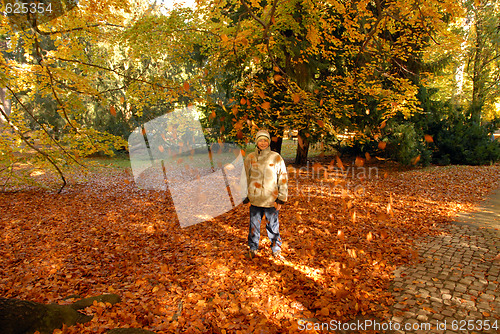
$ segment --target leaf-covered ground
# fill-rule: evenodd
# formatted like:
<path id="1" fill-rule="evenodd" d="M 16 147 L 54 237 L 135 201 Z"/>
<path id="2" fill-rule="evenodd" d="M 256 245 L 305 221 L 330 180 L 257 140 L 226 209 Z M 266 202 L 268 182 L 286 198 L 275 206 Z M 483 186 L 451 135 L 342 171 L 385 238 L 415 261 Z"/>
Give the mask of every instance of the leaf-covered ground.
<path id="1" fill-rule="evenodd" d="M 40 190 L 30 190 L 0 194 L 0 296 L 50 303 L 70 303 L 69 296 L 92 296 L 112 292 L 122 296 L 122 302 L 115 305 L 96 304 L 84 311 L 95 316 L 91 322 L 64 329 L 64 333 L 102 333 L 109 328 L 138 327 L 162 333 L 182 332 L 247 333 L 297 332 L 298 319 L 326 322 L 333 320 L 346 321 L 360 315 L 383 317 L 392 301 L 387 289 L 394 267 L 418 259 L 412 247 L 413 240 L 433 231 L 433 227 L 450 220 L 457 212 L 473 210 L 475 204 L 499 185 L 500 166 L 474 167 L 454 166 L 407 170 L 369 165 L 358 167 L 345 163 L 343 172 L 338 168 L 342 163 L 326 161 L 298 169 L 289 166 L 289 201 L 279 213 L 285 262 L 279 262 L 272 257 L 263 223 L 260 255 L 254 259 L 247 258 L 248 206 L 241 205 L 214 220 L 182 229 L 178 225 L 172 203 L 165 192 L 137 190 L 129 171 L 112 170 L 94 174 L 87 182 L 67 187 L 60 195 Z"/>

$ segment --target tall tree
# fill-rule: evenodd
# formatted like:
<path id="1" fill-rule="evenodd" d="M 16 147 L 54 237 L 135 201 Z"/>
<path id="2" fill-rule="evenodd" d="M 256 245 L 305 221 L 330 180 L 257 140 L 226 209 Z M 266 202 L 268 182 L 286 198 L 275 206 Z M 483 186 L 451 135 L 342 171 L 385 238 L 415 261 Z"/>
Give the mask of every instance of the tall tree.
<path id="1" fill-rule="evenodd" d="M 252 107 L 269 107 L 269 111 L 255 116 L 268 117 L 270 112 L 288 127 L 300 130 L 299 148 L 307 148 L 307 143 L 342 131 L 347 125 L 361 133 L 359 124 L 370 113 L 377 126 L 383 121 L 397 114 L 408 116 L 420 110 L 417 97 L 418 87 L 408 76 L 412 71 L 409 60 L 418 58 L 418 53 L 427 46 L 435 32 L 446 27 L 445 17 L 453 16 L 457 11 L 457 4 L 453 1 L 430 1 L 423 3 L 419 1 L 356 1 L 347 3 L 342 1 L 329 1 L 315 2 L 296 0 L 283 3 L 276 1 L 249 2 L 243 1 L 200 1 L 199 10 L 205 14 L 211 11 L 206 23 L 219 37 L 211 40 L 212 59 L 218 64 L 228 64 L 247 69 L 246 77 L 236 80 L 232 87 L 241 86 L 246 95 L 233 98 L 234 102 L 258 92 L 263 100 L 273 97 L 266 91 L 259 93 L 251 83 L 267 78 L 264 82 L 283 83 L 288 97 L 297 105 L 293 108 L 273 109 L 271 101 L 265 101 Z M 303 163 L 307 157 L 307 150 L 299 150 L 298 163 Z M 261 118 L 246 124 L 269 123 L 269 119 Z M 231 106 L 239 110 L 241 106 L 235 103 Z"/>
<path id="2" fill-rule="evenodd" d="M 2 106 L 2 115 L 6 120 L 3 131 L 9 134 L 9 138 L 2 137 L 2 149 L 9 154 L 3 156 L 0 173 L 12 174 L 12 167 L 17 163 L 16 156 L 33 150 L 36 168 L 46 169 L 44 162 L 48 162 L 66 184 L 62 166 L 81 163 L 78 158 L 96 152 L 111 154 L 112 150 L 125 146 L 125 140 L 113 135 L 103 126 L 99 132 L 96 122 L 102 109 L 107 110 L 106 118 L 142 118 L 144 110 L 154 109 L 156 105 L 179 102 L 191 94 L 188 70 L 175 65 L 187 48 L 195 44 L 185 38 L 197 38 L 192 32 L 193 22 L 189 23 L 189 12 L 181 10 L 166 16 L 162 15 L 146 0 L 133 2 L 113 0 L 102 1 L 82 0 L 70 11 L 50 20 L 37 20 L 31 16 L 22 16 L 13 21 L 2 15 L 0 34 L 6 38 L 0 59 L 0 64 L 3 70 L 0 75 L 0 87 L 6 87 L 8 96 L 12 101 L 12 114 L 8 115 Z M 43 118 L 37 110 L 42 100 L 54 110 L 52 121 Z M 17 139 L 23 141 L 25 145 L 11 145 Z"/>
<path id="3" fill-rule="evenodd" d="M 498 25 L 500 18 L 500 5 L 495 1 L 473 1 L 463 0 L 462 4 L 463 10 L 449 21 L 449 30 L 437 37 L 439 44 L 428 50 L 427 59 L 434 62 L 439 59 L 447 61 L 440 61 L 440 73 L 434 77 L 433 87 L 440 90 L 435 94 L 435 98 L 445 101 L 449 99 L 456 110 L 466 110 L 471 118 L 476 122 L 482 120 L 500 116 L 500 109 L 494 105 L 499 103 L 500 88 L 498 84 L 500 69 L 500 32 Z"/>
<path id="4" fill-rule="evenodd" d="M 500 91 L 498 84 L 500 77 L 500 30 L 499 26 L 500 18 L 500 6 L 497 1 L 482 0 L 480 1 L 471 1 L 466 4 L 471 13 L 472 25 L 475 35 L 470 57 L 472 72 L 472 95 L 471 104 L 469 108 L 472 119 L 476 122 L 480 122 L 483 110 L 488 101 L 493 103 L 492 98 L 499 95 Z"/>

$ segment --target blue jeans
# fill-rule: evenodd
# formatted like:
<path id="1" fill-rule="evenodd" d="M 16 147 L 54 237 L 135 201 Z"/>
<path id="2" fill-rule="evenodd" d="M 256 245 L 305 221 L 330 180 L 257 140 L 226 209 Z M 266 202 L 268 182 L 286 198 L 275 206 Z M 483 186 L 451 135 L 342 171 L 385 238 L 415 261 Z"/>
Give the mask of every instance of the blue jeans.
<path id="1" fill-rule="evenodd" d="M 260 235 L 260 228 L 263 215 L 265 214 L 267 221 L 266 228 L 268 236 L 271 242 L 271 246 L 273 253 L 280 251 L 282 242 L 279 232 L 278 210 L 273 207 L 269 208 L 259 207 L 251 205 L 250 208 L 250 223 L 248 239 L 248 244 L 251 250 L 257 250 L 259 245 Z"/>

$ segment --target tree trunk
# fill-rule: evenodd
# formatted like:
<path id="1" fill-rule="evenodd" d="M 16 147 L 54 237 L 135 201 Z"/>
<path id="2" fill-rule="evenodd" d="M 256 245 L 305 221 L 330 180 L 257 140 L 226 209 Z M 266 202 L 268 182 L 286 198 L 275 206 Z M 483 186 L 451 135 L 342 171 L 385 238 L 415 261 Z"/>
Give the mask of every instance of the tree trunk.
<path id="1" fill-rule="evenodd" d="M 478 17 L 480 13 L 476 13 L 476 20 L 475 24 L 476 28 L 476 40 L 474 60 L 473 73 L 473 85 L 472 100 L 470 108 L 470 113 L 471 117 L 474 122 L 479 122 L 481 118 L 481 111 L 484 104 L 484 77 L 485 75 L 483 67 L 483 56 L 484 48 L 482 20 Z"/>
<path id="2" fill-rule="evenodd" d="M 307 163 L 307 159 L 309 147 L 309 142 L 307 138 L 301 134 L 299 130 L 298 139 L 297 150 L 295 164 L 301 165 L 305 165 Z"/>
<path id="3" fill-rule="evenodd" d="M 492 15 L 487 12 L 492 7 L 487 5 L 487 2 L 480 2 L 474 10 L 475 42 L 473 57 L 473 65 L 472 82 L 473 86 L 472 91 L 472 100 L 469 113 L 473 122 L 480 123 L 483 109 L 488 93 L 487 82 L 488 82 L 490 70 L 488 65 L 494 58 L 491 48 L 488 43 L 489 35 L 491 35 L 491 30 L 488 29 L 487 23 L 488 15 Z"/>
<path id="4" fill-rule="evenodd" d="M 62 328 L 64 324 L 69 326 L 90 321 L 93 318 L 77 311 L 91 305 L 94 301 L 103 302 L 108 302 L 112 304 L 119 302 L 120 298 L 116 295 L 104 295 L 83 299 L 69 305 L 45 304 L 15 299 L 0 298 L 0 334 L 31 334 L 37 331 L 43 334 L 51 334 L 55 329 Z"/>
<path id="5" fill-rule="evenodd" d="M 271 141 L 271 145 L 270 143 L 271 150 L 280 154 L 281 154 L 281 151 L 283 139 L 280 135 L 280 137 L 276 136 L 276 141 L 272 140 Z M 271 136 L 273 139 L 272 133 Z"/>

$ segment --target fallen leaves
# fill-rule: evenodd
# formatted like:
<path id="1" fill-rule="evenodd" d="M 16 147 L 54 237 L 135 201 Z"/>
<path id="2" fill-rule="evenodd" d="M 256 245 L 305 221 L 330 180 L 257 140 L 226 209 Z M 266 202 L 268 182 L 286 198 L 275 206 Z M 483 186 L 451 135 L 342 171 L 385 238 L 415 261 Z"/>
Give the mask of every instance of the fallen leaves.
<path id="1" fill-rule="evenodd" d="M 114 327 L 138 327 L 162 333 L 183 332 L 246 332 L 293 333 L 298 319 L 349 320 L 357 314 L 372 314 L 383 316 L 391 297 L 386 289 L 394 267 L 416 259 L 412 241 L 425 233 L 434 233 L 432 226 L 450 219 L 459 211 L 470 210 L 477 200 L 498 184 L 499 166 L 430 168 L 420 170 L 400 171 L 380 168 L 378 174 L 361 181 L 353 174 L 331 176 L 328 165 L 315 164 L 315 173 L 289 173 L 289 200 L 280 213 L 281 234 L 284 240 L 283 251 L 287 261 L 284 265 L 274 261 L 269 250 L 270 243 L 263 224 L 259 256 L 251 261 L 244 257 L 248 227 L 248 208 L 242 205 L 216 219 L 184 229 L 178 226 L 172 201 L 165 192 L 137 190 L 129 174 L 122 172 L 101 173 L 83 184 L 70 186 L 58 196 L 39 190 L 0 194 L 0 207 L 4 213 L 0 218 L 0 240 L 4 246 L 0 250 L 0 296 L 49 303 L 64 303 L 68 295 L 86 296 L 112 292 L 122 296 L 123 301 L 110 308 L 106 304 L 96 303 L 85 310 L 95 320 L 64 329 L 67 334 L 103 332 Z M 363 185 L 364 193 L 357 195 L 348 189 L 349 185 Z M 341 171 L 353 167 L 339 158 L 334 160 Z M 329 182 L 343 189 L 322 188 Z"/>

